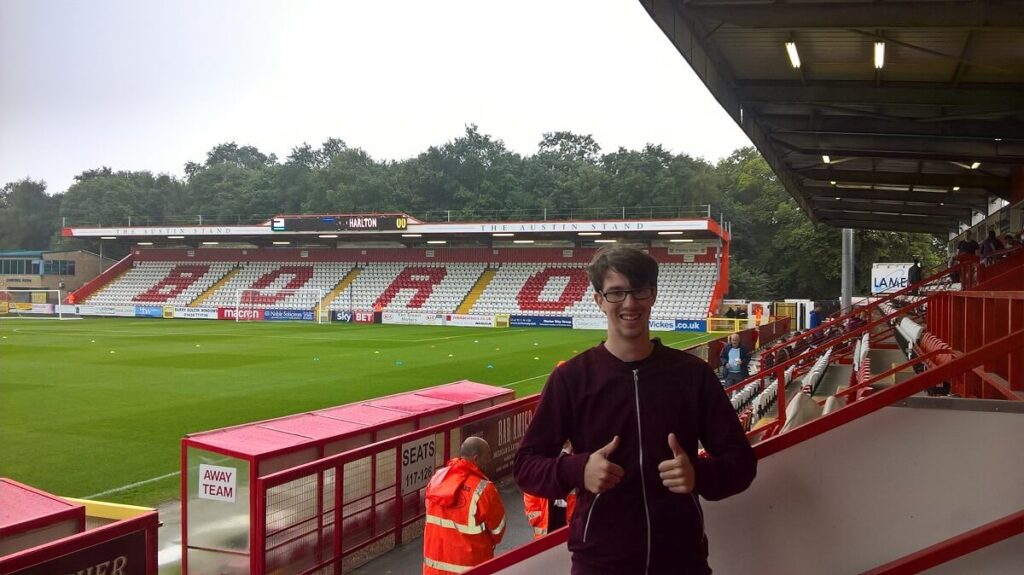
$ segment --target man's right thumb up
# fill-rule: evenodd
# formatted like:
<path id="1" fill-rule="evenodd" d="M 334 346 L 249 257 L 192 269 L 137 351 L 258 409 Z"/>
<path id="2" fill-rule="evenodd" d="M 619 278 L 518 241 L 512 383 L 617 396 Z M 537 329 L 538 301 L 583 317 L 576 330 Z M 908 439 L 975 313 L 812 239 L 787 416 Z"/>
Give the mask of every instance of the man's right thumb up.
<path id="1" fill-rule="evenodd" d="M 600 454 L 607 459 L 617 448 L 619 444 L 619 436 L 615 435 L 610 442 L 598 450 L 596 452 Z"/>

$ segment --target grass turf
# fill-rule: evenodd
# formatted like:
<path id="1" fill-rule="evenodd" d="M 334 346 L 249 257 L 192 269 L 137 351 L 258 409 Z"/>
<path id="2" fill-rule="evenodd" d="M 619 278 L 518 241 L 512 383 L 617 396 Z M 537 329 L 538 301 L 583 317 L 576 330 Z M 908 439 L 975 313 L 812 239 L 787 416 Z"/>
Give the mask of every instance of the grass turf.
<path id="1" fill-rule="evenodd" d="M 514 388 L 520 397 L 540 391 L 553 365 L 601 341 L 605 332 L 536 328 L 493 329 L 345 324 L 317 325 L 301 323 L 241 323 L 193 320 L 84 319 L 80 321 L 0 320 L 0 475 L 61 495 L 136 504 L 155 505 L 179 496 L 180 438 L 189 433 L 333 406 L 465 379 Z M 683 349 L 711 338 L 704 334 L 670 333 L 659 334 L 666 344 Z"/>

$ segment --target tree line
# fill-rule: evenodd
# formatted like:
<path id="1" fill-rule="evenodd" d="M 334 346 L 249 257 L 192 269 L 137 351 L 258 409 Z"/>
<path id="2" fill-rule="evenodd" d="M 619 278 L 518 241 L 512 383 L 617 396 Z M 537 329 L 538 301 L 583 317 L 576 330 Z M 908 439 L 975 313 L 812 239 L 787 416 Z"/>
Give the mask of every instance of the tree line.
<path id="1" fill-rule="evenodd" d="M 565 132 L 544 133 L 536 153 L 523 156 L 508 149 L 503 142 L 469 125 L 461 136 L 405 160 L 379 160 L 335 137 L 316 147 L 303 143 L 282 160 L 251 146 L 223 143 L 211 149 L 202 163 L 187 162 L 183 178 L 143 171 L 115 171 L 106 166 L 82 172 L 65 192 L 48 194 L 45 182 L 29 179 L 6 183 L 0 190 L 0 249 L 97 249 L 96 241 L 60 237 L 61 222 L 76 226 L 190 224 L 235 224 L 259 222 L 278 214 L 322 213 L 405 212 L 424 221 L 479 219 L 553 219 L 705 215 L 708 204 L 714 218 L 732 222 L 731 297 L 757 299 L 788 297 L 835 298 L 839 291 L 841 239 L 838 228 L 814 224 L 787 193 L 756 150 L 743 147 L 715 164 L 650 143 L 638 151 L 622 148 L 606 153 L 592 136 Z M 928 269 L 943 262 L 945 239 L 927 235 L 877 231 L 859 231 L 855 233 L 858 292 L 868 293 L 872 262 L 907 261 L 916 254 Z"/>

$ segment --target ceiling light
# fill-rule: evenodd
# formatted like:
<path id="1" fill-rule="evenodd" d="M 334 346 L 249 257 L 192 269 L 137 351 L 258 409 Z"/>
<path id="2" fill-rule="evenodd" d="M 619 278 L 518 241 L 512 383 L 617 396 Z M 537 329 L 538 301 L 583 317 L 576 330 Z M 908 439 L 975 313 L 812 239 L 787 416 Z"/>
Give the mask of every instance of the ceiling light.
<path id="1" fill-rule="evenodd" d="M 970 169 L 973 170 L 975 170 L 979 168 L 981 164 L 980 162 L 975 161 L 970 165 Z"/>
<path id="2" fill-rule="evenodd" d="M 841 200 L 841 197 L 835 197 L 835 200 Z"/>
<path id="3" fill-rule="evenodd" d="M 836 186 L 837 182 L 835 180 L 831 180 L 829 185 Z"/>
<path id="4" fill-rule="evenodd" d="M 115 240 L 116 238 L 117 237 L 111 236 L 101 236 L 100 240 Z"/>
<path id="5" fill-rule="evenodd" d="M 219 243 L 220 242 L 212 241 L 205 241 L 201 243 L 203 244 L 201 245 L 218 245 Z"/>
<path id="6" fill-rule="evenodd" d="M 336 234 L 321 234 L 317 237 L 325 239 L 334 239 L 338 237 L 338 235 Z"/>
<path id="7" fill-rule="evenodd" d="M 658 232 L 658 235 L 681 235 L 684 233 L 681 231 L 662 231 Z"/>
<path id="8" fill-rule="evenodd" d="M 150 246 L 154 244 L 151 242 L 138 242 L 137 245 L 144 246 Z"/>
<path id="9" fill-rule="evenodd" d="M 512 233 L 495 233 L 494 232 L 493 237 L 511 237 L 515 235 Z"/>
<path id="10" fill-rule="evenodd" d="M 446 240 L 430 240 L 426 242 L 429 244 L 446 244 Z"/>
<path id="11" fill-rule="evenodd" d="M 275 241 L 274 240 L 273 245 L 290 245 L 291 242 L 287 241 Z"/>
<path id="12" fill-rule="evenodd" d="M 960 190 L 961 189 L 960 186 L 953 186 L 952 191 L 954 191 L 955 192 Z"/>
<path id="13" fill-rule="evenodd" d="M 402 237 L 411 238 L 415 238 L 422 237 L 422 234 L 415 234 L 412 233 L 408 234 L 402 234 Z"/>
<path id="14" fill-rule="evenodd" d="M 184 239 L 184 236 L 178 235 L 170 235 L 172 236 L 167 236 L 168 239 Z"/>
<path id="15" fill-rule="evenodd" d="M 822 155 L 822 159 L 823 163 L 828 164 L 830 163 L 830 156 L 828 155 Z"/>
<path id="16" fill-rule="evenodd" d="M 685 243 L 692 242 L 695 240 L 691 239 L 671 239 L 670 242 L 675 243 Z"/>
<path id="17" fill-rule="evenodd" d="M 602 232 L 579 232 L 578 235 L 581 236 L 600 236 Z"/>
<path id="18" fill-rule="evenodd" d="M 617 241 L 614 239 L 598 239 L 593 241 L 595 241 L 595 243 L 614 243 Z"/>
<path id="19" fill-rule="evenodd" d="M 513 240 L 513 243 L 518 244 L 530 244 L 534 243 L 534 240 Z"/>
<path id="20" fill-rule="evenodd" d="M 795 42 L 790 41 L 785 43 L 785 47 L 791 64 L 793 68 L 800 68 L 801 63 Z"/>
<path id="21" fill-rule="evenodd" d="M 944 206 L 944 202 L 940 202 L 939 204 L 940 206 Z"/>
<path id="22" fill-rule="evenodd" d="M 882 69 L 884 65 L 885 53 L 885 42 L 874 42 L 874 65 L 876 69 Z"/>

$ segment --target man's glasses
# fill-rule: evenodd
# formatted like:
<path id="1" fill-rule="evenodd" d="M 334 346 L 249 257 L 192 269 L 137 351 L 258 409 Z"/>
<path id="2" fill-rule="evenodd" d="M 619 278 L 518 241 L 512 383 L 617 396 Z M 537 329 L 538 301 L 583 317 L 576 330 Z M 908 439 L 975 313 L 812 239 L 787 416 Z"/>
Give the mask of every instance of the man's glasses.
<path id="1" fill-rule="evenodd" d="M 631 294 L 634 300 L 646 300 L 651 298 L 654 294 L 654 288 L 648 287 L 644 287 L 630 290 L 619 290 L 600 292 L 604 299 L 610 303 L 619 303 L 625 301 L 627 295 Z"/>

